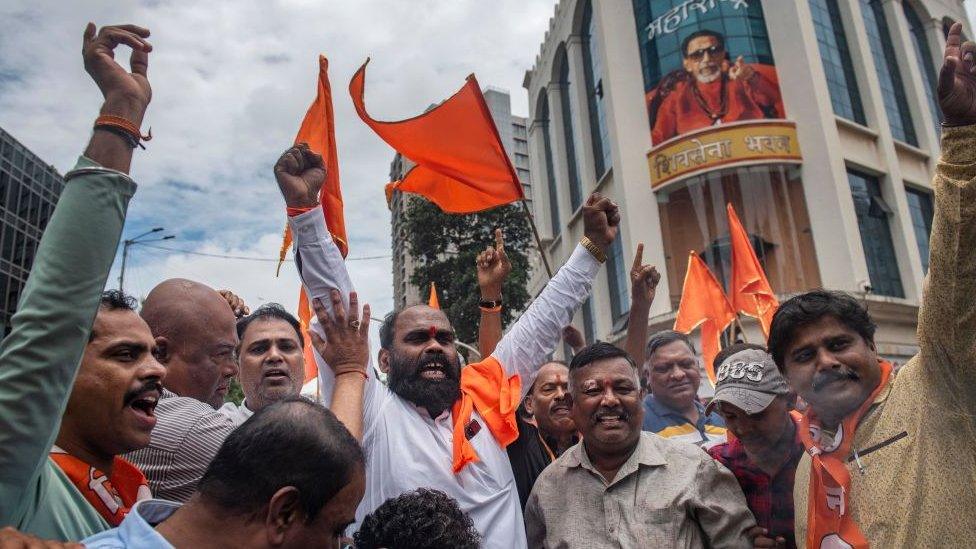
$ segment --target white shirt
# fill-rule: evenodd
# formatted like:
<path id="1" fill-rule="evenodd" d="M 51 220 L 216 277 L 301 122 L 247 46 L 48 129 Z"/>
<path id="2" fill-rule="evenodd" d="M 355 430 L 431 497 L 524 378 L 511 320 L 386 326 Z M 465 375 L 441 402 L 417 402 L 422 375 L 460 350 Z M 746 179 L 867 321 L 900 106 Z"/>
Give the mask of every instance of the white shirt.
<path id="1" fill-rule="evenodd" d="M 232 402 L 226 402 L 218 410 L 218 412 L 229 418 L 234 423 L 235 427 L 239 427 L 241 425 L 255 413 L 246 406 L 246 399 L 239 405 Z"/>
<path id="2" fill-rule="evenodd" d="M 438 489 L 457 500 L 461 509 L 467 512 L 482 535 L 484 548 L 519 549 L 526 547 L 524 524 L 514 477 L 506 451 L 493 437 L 477 411 L 471 415 L 483 428 L 470 440 L 480 460 L 467 465 L 456 475 L 452 472 L 453 432 L 450 409 L 433 419 L 408 401 L 399 397 L 370 375 L 364 393 L 364 448 L 366 456 L 366 492 L 357 512 L 355 530 L 366 515 L 388 499 L 421 487 Z M 535 301 L 497 345 L 493 355 L 508 373 L 521 375 L 523 396 L 533 381 L 537 370 L 552 352 L 560 339 L 562 329 L 589 294 L 601 264 L 580 245 Z M 296 262 L 310 299 L 318 298 L 331 309 L 330 290 L 338 288 L 345 303 L 353 287 L 341 255 L 326 227 L 321 207 L 289 219 L 294 237 Z M 331 403 L 334 380 L 333 372 L 316 353 L 322 398 L 327 406 Z M 312 328 L 325 338 L 320 326 L 313 320 Z"/>

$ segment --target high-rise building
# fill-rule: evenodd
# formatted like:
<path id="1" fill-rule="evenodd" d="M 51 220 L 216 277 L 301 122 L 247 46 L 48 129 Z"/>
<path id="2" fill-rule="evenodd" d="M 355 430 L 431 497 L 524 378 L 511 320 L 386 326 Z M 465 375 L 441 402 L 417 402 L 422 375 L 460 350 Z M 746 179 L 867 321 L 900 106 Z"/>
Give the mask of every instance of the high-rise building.
<path id="1" fill-rule="evenodd" d="M 690 250 L 702 257 L 720 280 L 727 283 L 730 255 L 725 205 L 734 205 L 780 298 L 819 286 L 850 292 L 862 298 L 879 325 L 877 344 L 880 354 L 899 362 L 916 352 L 915 325 L 927 262 L 933 203 L 930 181 L 939 153 L 940 122 L 935 89 L 949 22 L 964 21 L 965 34 L 973 36 L 961 1 L 926 0 L 559 0 L 537 58 L 523 81 L 529 95 L 529 139 L 536 221 L 552 265 L 563 264 L 582 235 L 580 204 L 593 190 L 611 196 L 623 209 L 622 230 L 594 287 L 593 296 L 574 321 L 591 337 L 617 342 L 623 337 L 629 308 L 629 268 L 638 241 L 645 244 L 644 261 L 657 265 L 663 275 L 648 323 L 652 332 L 673 325 Z M 750 341 L 763 339 L 754 321 L 745 326 Z"/>
<path id="2" fill-rule="evenodd" d="M 532 184 L 529 163 L 526 118 L 511 114 L 510 93 L 490 85 L 482 91 L 503 145 L 511 160 L 523 187 L 531 211 Z M 394 300 L 394 307 L 398 310 L 410 305 L 426 302 L 428 288 L 419 288 L 413 285 L 410 280 L 414 270 L 414 262 L 410 255 L 403 226 L 404 216 L 410 200 L 416 199 L 408 193 L 394 191 L 388 204 L 392 215 L 391 229 L 392 241 Z M 410 160 L 397 153 L 390 165 L 390 180 L 395 181 L 403 178 L 414 165 Z"/>
<path id="3" fill-rule="evenodd" d="M 57 171 L 0 128 L 0 335 L 5 336 L 10 330 L 10 320 L 16 309 L 20 295 L 28 277 L 40 239 L 64 186 L 64 180 Z"/>

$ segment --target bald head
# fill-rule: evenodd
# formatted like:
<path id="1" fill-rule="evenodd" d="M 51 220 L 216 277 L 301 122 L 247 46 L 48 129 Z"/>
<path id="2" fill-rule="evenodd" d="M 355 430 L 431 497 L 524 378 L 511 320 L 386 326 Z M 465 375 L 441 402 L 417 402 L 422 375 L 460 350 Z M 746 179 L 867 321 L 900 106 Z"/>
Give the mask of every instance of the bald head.
<path id="1" fill-rule="evenodd" d="M 238 341 L 235 315 L 225 299 L 213 289 L 203 284 L 185 279 L 170 279 L 159 284 L 149 293 L 140 312 L 156 339 L 160 362 L 167 366 L 166 388 L 182 396 L 191 397 L 216 407 L 221 405 L 232 377 L 237 376 L 237 366 L 234 354 Z"/>

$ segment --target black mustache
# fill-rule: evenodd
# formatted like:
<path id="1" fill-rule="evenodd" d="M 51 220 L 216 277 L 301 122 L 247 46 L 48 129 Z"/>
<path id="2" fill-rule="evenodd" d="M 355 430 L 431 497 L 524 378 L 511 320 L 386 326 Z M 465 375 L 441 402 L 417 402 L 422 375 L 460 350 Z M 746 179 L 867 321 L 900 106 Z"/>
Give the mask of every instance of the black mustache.
<path id="1" fill-rule="evenodd" d="M 617 409 L 602 409 L 593 414 L 592 419 L 596 422 L 607 416 L 618 416 L 622 421 L 626 421 L 629 419 L 629 415 L 626 411 L 621 408 Z"/>
<path id="2" fill-rule="evenodd" d="M 125 394 L 123 402 L 125 406 L 129 404 L 146 393 L 152 391 L 157 391 L 161 396 L 162 386 L 159 380 L 154 379 L 146 382 L 138 389 L 129 391 Z"/>
<path id="3" fill-rule="evenodd" d="M 448 358 L 444 355 L 434 355 L 418 364 L 414 372 L 414 377 L 419 378 L 422 370 L 432 365 L 437 365 L 441 366 L 444 373 L 447 378 L 453 379 L 457 377 L 453 366 Z"/>
<path id="4" fill-rule="evenodd" d="M 832 382 L 840 380 L 858 380 L 859 376 L 852 371 L 827 370 L 816 375 L 813 380 L 812 387 L 814 391 L 818 391 L 822 389 L 827 385 Z"/>

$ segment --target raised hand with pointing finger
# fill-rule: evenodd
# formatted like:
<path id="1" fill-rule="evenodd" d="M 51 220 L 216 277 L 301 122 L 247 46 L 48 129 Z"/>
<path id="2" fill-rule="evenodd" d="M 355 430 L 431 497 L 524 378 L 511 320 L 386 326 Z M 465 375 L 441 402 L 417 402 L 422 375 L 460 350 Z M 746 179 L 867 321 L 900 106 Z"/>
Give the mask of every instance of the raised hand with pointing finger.
<path id="1" fill-rule="evenodd" d="M 494 246 L 489 246 L 477 256 L 476 262 L 477 266 L 477 278 L 482 300 L 489 300 L 494 301 L 501 300 L 503 284 L 511 271 L 512 266 L 504 247 L 504 238 L 501 229 L 495 229 L 494 234 L 495 242 Z"/>
<path id="2" fill-rule="evenodd" d="M 939 104 L 945 119 L 944 124 L 948 126 L 970 125 L 976 123 L 976 44 L 972 41 L 962 41 L 962 24 L 956 21 L 951 27 L 947 36 L 944 57 L 944 64 L 939 75 L 938 94 Z"/>

